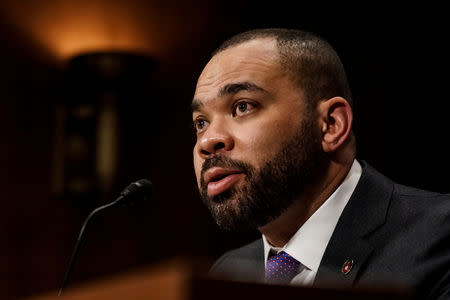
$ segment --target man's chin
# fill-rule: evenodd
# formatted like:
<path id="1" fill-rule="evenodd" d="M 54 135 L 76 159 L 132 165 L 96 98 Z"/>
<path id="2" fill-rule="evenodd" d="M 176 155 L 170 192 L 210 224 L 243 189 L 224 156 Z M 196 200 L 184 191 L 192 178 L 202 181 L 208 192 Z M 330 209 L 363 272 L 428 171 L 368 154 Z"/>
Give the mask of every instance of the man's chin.
<path id="1" fill-rule="evenodd" d="M 212 217 L 217 226 L 222 230 L 244 232 L 252 230 L 257 227 L 250 225 L 253 223 L 248 217 L 245 211 L 242 206 L 244 199 L 236 196 L 236 194 L 229 190 L 222 193 L 208 198 L 206 203 L 210 211 Z"/>

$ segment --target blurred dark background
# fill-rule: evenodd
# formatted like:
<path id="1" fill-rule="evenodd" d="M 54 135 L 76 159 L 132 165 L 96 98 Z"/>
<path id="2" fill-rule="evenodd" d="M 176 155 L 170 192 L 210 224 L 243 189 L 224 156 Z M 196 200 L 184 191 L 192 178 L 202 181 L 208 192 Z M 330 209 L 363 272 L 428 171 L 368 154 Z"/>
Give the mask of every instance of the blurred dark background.
<path id="1" fill-rule="evenodd" d="M 259 27 L 286 27 L 308 30 L 320 34 L 336 48 L 346 66 L 355 101 L 356 131 L 360 157 L 399 183 L 442 192 L 450 192 L 447 171 L 449 166 L 448 71 L 450 64 L 445 10 L 428 0 L 415 4 L 390 1 L 366 1 L 338 3 L 343 1 L 191 1 L 31 0 L 25 1 L 1 0 L 0 5 L 0 202 L 0 299 L 15 299 L 57 289 L 60 285 L 81 225 L 91 209 L 112 200 L 129 183 L 141 178 L 150 178 L 155 186 L 154 200 L 141 206 L 112 210 L 98 217 L 91 225 L 74 271 L 72 282 L 78 283 L 177 256 L 199 257 L 211 261 L 226 250 L 253 239 L 258 233 L 226 233 L 216 229 L 197 195 L 191 159 L 194 136 L 192 132 L 189 107 L 197 77 L 212 51 L 223 40 L 238 32 Z"/>

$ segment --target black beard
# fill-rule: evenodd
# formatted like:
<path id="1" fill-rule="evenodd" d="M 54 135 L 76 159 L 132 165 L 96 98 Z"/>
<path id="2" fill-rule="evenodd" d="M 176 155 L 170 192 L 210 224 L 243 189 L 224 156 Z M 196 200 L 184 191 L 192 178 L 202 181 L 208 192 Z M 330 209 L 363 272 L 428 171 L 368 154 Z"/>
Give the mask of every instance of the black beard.
<path id="1" fill-rule="evenodd" d="M 260 227 L 275 219 L 294 203 L 296 198 L 300 195 L 307 185 L 313 181 L 323 162 L 321 151 L 319 135 L 311 119 L 304 119 L 297 134 L 283 145 L 281 150 L 277 153 L 258 170 L 254 167 L 242 161 L 233 160 L 223 156 L 217 155 L 205 160 L 202 166 L 200 192 L 202 200 L 209 209 L 214 220 L 221 229 L 245 231 Z M 214 166 L 240 170 L 246 175 L 245 182 L 239 183 L 235 186 L 220 194 L 210 197 L 207 193 L 207 186 L 203 179 L 204 172 Z"/>

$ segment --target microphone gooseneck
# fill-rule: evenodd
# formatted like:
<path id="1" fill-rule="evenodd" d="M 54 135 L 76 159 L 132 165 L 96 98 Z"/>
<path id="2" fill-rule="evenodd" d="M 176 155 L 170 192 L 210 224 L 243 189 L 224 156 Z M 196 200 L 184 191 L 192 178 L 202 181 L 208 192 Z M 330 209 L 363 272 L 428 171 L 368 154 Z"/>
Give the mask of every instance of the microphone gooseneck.
<path id="1" fill-rule="evenodd" d="M 119 197 L 112 202 L 94 209 L 88 216 L 85 220 L 82 226 L 70 260 L 70 262 L 64 278 L 63 283 L 59 291 L 58 296 L 60 296 L 67 285 L 75 263 L 81 243 L 84 238 L 84 233 L 88 223 L 95 215 L 99 212 L 117 205 L 128 204 L 139 202 L 144 200 L 148 200 L 151 196 L 153 191 L 153 187 L 151 182 L 146 179 L 142 179 L 128 185 L 121 193 Z"/>

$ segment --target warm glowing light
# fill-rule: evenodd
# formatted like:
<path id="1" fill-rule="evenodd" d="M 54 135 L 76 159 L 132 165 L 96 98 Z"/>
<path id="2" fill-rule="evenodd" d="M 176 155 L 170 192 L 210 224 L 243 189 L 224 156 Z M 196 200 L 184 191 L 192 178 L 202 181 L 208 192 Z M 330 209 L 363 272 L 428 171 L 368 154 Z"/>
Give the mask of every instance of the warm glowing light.
<path id="1" fill-rule="evenodd" d="M 192 30 L 197 31 L 202 27 L 189 9 L 198 11 L 198 7 L 191 8 L 187 5 L 182 6 L 179 1 L 172 0 L 158 1 L 149 1 L 75 0 L 32 0 L 24 2 L 12 0 L 2 4 L 4 12 L 9 21 L 47 49 L 54 55 L 60 59 L 65 59 L 84 52 L 108 50 L 139 52 L 157 55 L 171 49 L 176 49 L 179 40 Z"/>

